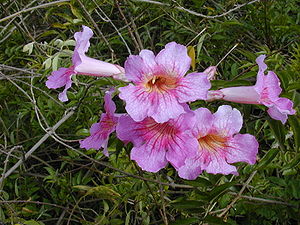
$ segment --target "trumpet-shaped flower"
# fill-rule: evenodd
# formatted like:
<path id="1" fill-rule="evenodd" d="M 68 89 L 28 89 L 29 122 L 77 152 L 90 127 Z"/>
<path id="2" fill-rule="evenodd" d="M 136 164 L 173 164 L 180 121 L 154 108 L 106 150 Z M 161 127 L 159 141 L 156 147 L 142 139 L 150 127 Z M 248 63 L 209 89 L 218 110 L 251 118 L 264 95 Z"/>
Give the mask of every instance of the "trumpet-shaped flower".
<path id="1" fill-rule="evenodd" d="M 106 113 L 102 113 L 100 121 L 101 122 L 95 123 L 91 126 L 90 132 L 90 136 L 80 141 L 80 147 L 82 148 L 89 149 L 93 148 L 98 150 L 103 147 L 103 152 L 107 157 L 108 155 L 107 147 L 109 136 L 110 134 L 115 131 L 119 116 L 114 113 L 116 109 L 116 107 L 115 103 L 111 100 L 111 95 L 114 90 L 111 90 L 105 94 L 104 101 L 105 101 L 104 106 Z"/>
<path id="2" fill-rule="evenodd" d="M 142 50 L 139 55 L 133 55 L 129 56 L 125 63 L 125 75 L 128 80 L 134 83 L 127 86 L 119 88 L 120 93 L 119 97 L 126 102 L 126 110 L 133 120 L 138 121 L 142 121 L 147 117 L 152 117 L 157 123 L 164 123 L 170 119 L 174 119 L 185 112 L 184 105 L 188 102 L 200 99 L 206 99 L 208 90 L 211 86 L 207 78 L 207 74 L 203 73 L 191 73 L 184 77 L 190 66 L 191 60 L 187 53 L 186 47 L 175 42 L 171 42 L 166 45 L 164 49 L 155 56 L 153 52 L 148 50 Z"/>
<path id="3" fill-rule="evenodd" d="M 56 71 L 53 71 L 51 75 L 48 78 L 46 85 L 49 88 L 56 89 L 65 86 L 64 90 L 59 95 L 59 100 L 63 102 L 68 100 L 66 92 L 71 87 L 72 83 L 71 77 L 75 74 L 80 74 L 94 76 L 111 76 L 116 79 L 126 81 L 124 73 L 125 73 L 124 68 L 120 66 L 91 58 L 85 55 L 90 45 L 89 39 L 94 35 L 91 29 L 83 25 L 83 32 L 76 32 L 74 36 L 76 44 L 72 58 L 72 63 L 73 65 L 68 68 L 61 68 Z"/>
<path id="4" fill-rule="evenodd" d="M 293 102 L 286 98 L 279 97 L 282 90 L 280 86 L 280 81 L 277 76 L 273 71 L 268 71 L 267 75 L 264 73 L 268 66 L 264 63 L 265 55 L 261 55 L 256 59 L 259 69 L 257 76 L 257 83 L 253 86 L 246 86 L 234 87 L 226 88 L 215 91 L 210 91 L 208 94 L 208 100 L 212 100 L 221 99 L 234 102 L 250 104 L 262 104 L 268 107 L 268 113 L 270 117 L 276 120 L 280 120 L 284 124 L 287 119 L 287 115 L 295 114 L 295 110 L 293 108 Z"/>
<path id="5" fill-rule="evenodd" d="M 198 140 L 197 154 L 192 157 L 185 158 L 185 164 L 178 169 L 179 176 L 186 179 L 196 179 L 199 174 L 204 170 L 213 174 L 233 174 L 238 175 L 236 167 L 229 164 L 237 162 L 245 162 L 251 164 L 255 163 L 258 150 L 258 143 L 255 138 L 255 137 L 249 134 L 239 134 L 243 122 L 241 114 L 237 109 L 232 109 L 230 106 L 224 105 L 219 107 L 216 113 L 212 114 L 207 108 L 200 108 L 195 111 L 196 122 L 192 132 L 194 137 Z"/>
<path id="6" fill-rule="evenodd" d="M 158 123 L 152 118 L 148 117 L 139 122 L 134 121 L 129 115 L 123 116 L 120 117 L 117 127 L 117 134 L 118 138 L 125 142 L 132 142 L 134 146 L 131 151 L 131 159 L 136 161 L 137 163 L 143 170 L 151 172 L 156 172 L 165 167 L 169 161 L 176 169 L 183 166 L 185 158 L 193 155 L 196 153 L 197 139 L 191 136 L 190 131 L 194 123 L 194 115 L 192 111 L 181 115 L 176 119 L 172 119 L 167 122 L 162 123 Z"/>

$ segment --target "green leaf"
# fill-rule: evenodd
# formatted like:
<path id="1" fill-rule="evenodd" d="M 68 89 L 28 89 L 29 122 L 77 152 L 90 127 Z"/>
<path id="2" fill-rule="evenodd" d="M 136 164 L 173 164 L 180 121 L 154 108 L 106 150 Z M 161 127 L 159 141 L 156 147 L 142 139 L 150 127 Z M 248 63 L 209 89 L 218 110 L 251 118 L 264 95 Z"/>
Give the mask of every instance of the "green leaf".
<path id="1" fill-rule="evenodd" d="M 74 4 L 70 4 L 70 7 L 73 14 L 74 15 L 78 18 L 76 19 L 81 19 L 82 21 L 83 17 L 80 12 L 77 8 L 72 5 Z"/>
<path id="2" fill-rule="evenodd" d="M 45 69 L 49 69 L 51 66 L 52 60 L 50 56 L 48 59 L 46 59 L 43 63 L 43 67 L 44 65 Z"/>
<path id="3" fill-rule="evenodd" d="M 256 167 L 255 169 L 257 170 L 262 169 L 263 169 L 276 157 L 280 150 L 278 149 L 270 149 L 263 157 L 259 162 Z"/>
<path id="4" fill-rule="evenodd" d="M 34 42 L 30 42 L 32 43 L 29 43 L 23 46 L 23 52 L 28 52 L 29 55 L 32 53 L 34 45 Z"/>
<path id="5" fill-rule="evenodd" d="M 130 221 L 130 216 L 132 211 L 133 212 L 135 211 L 131 210 L 127 213 L 125 220 L 125 225 L 129 225 Z"/>
<path id="6" fill-rule="evenodd" d="M 52 60 L 52 70 L 55 71 L 58 69 L 58 65 L 59 55 L 58 53 Z"/>
<path id="7" fill-rule="evenodd" d="M 289 163 L 283 167 L 283 170 L 288 170 L 293 168 L 297 166 L 300 162 L 300 154 L 297 154 L 295 158 Z"/>
<path id="8" fill-rule="evenodd" d="M 30 220 L 25 222 L 22 224 L 31 225 L 40 225 L 43 223 L 36 222 L 38 221 Z"/>
<path id="9" fill-rule="evenodd" d="M 68 41 L 64 41 L 62 45 L 63 46 L 75 46 L 76 45 L 76 41 L 74 40 L 66 40 Z"/>
<path id="10" fill-rule="evenodd" d="M 1 206 L 0 209 L 0 221 L 4 221 L 5 219 L 5 215 L 3 210 Z"/>
<path id="11" fill-rule="evenodd" d="M 295 142 L 296 150 L 299 150 L 300 146 L 300 124 L 299 119 L 295 116 L 289 116 L 289 117 L 288 121 L 291 126 L 293 130 Z"/>
<path id="12" fill-rule="evenodd" d="M 183 211 L 187 211 L 193 213 L 193 212 L 197 213 L 204 212 L 204 203 L 203 201 L 193 200 L 187 200 L 183 199 L 177 202 L 176 200 L 171 202 L 170 201 L 171 206 L 172 206 L 176 209 L 182 210 Z"/>
<path id="13" fill-rule="evenodd" d="M 251 85 L 251 82 L 244 80 L 235 80 L 231 81 L 221 80 L 213 80 L 211 81 L 213 88 L 219 88 L 217 89 L 222 88 L 238 86 L 246 86 Z"/>
<path id="14" fill-rule="evenodd" d="M 204 178 L 199 177 L 195 180 L 189 181 L 190 180 L 185 181 L 186 184 L 197 187 L 207 187 L 212 186 L 212 184 L 209 180 Z"/>
<path id="15" fill-rule="evenodd" d="M 101 197 L 105 199 L 114 199 L 121 196 L 120 195 L 120 194 L 108 187 L 103 185 L 95 186 L 97 187 L 92 187 L 84 185 L 77 185 L 72 187 L 74 188 L 86 191 L 86 196 L 91 195 L 98 197 Z"/>
<path id="16" fill-rule="evenodd" d="M 286 90 L 288 91 L 293 90 L 300 90 L 300 81 L 295 81 L 297 82 L 290 83 L 287 88 Z"/>
<path id="17" fill-rule="evenodd" d="M 79 136 L 89 136 L 90 134 L 89 129 L 83 128 L 79 130 L 78 130 L 75 134 Z"/>
<path id="18" fill-rule="evenodd" d="M 197 46 L 197 58 L 199 61 L 199 58 L 201 51 L 204 40 L 207 34 L 208 33 L 206 33 L 202 35 L 199 39 Z"/>
<path id="19" fill-rule="evenodd" d="M 267 119 L 267 120 L 270 127 L 275 137 L 275 138 L 279 143 L 280 149 L 283 150 L 284 150 L 285 146 L 284 148 L 285 132 L 285 128 L 280 121 L 274 120 L 270 118 Z"/>
<path id="20" fill-rule="evenodd" d="M 224 222 L 222 218 L 211 216 L 209 215 L 205 217 L 204 222 L 205 222 L 210 225 L 226 225 L 229 223 Z"/>
<path id="21" fill-rule="evenodd" d="M 288 170 L 283 170 L 282 175 L 286 176 L 295 175 L 299 172 L 295 169 L 286 169 Z"/>
<path id="22" fill-rule="evenodd" d="M 228 189 L 237 183 L 237 181 L 232 181 L 234 182 L 228 182 L 218 186 L 213 189 L 212 190 L 212 191 L 208 193 L 210 197 L 211 201 L 218 198 L 220 195 L 225 193 L 226 192 L 230 190 Z"/>
<path id="23" fill-rule="evenodd" d="M 190 225 L 196 223 L 200 222 L 199 221 L 199 219 L 197 218 L 183 218 L 181 219 L 176 219 L 176 221 L 171 223 L 171 225 Z"/>

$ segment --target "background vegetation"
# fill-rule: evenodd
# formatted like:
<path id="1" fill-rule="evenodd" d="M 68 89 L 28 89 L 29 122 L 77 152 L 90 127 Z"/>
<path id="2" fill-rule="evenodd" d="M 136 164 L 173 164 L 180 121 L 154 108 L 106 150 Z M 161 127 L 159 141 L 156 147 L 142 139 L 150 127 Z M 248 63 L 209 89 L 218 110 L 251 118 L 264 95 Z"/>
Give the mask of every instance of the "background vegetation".
<path id="1" fill-rule="evenodd" d="M 292 99 L 298 112 L 300 101 L 300 47 L 299 40 L 300 0 L 257 0 L 241 7 L 247 0 L 178 0 L 162 1 L 165 5 L 155 2 L 124 0 L 64 0 L 60 1 L 40 0 L 0 0 L 0 200 L 0 224 L 179 224 L 300 224 L 299 202 L 300 198 L 300 126 L 299 115 L 290 116 L 286 125 L 270 119 L 263 106 L 231 104 L 243 113 L 244 123 L 242 132 L 256 135 L 260 145 L 257 165 L 237 164 L 241 176 L 202 174 L 196 181 L 187 181 L 179 178 L 171 166 L 155 174 L 141 171 L 134 162 L 129 160 L 130 146 L 125 146 L 113 137 L 109 143 L 110 158 L 105 157 L 101 151 L 79 149 L 78 141 L 88 135 L 89 126 L 98 120 L 103 108 L 103 92 L 111 86 L 123 85 L 111 79 L 82 76 L 76 76 L 76 83 L 68 94 L 70 101 L 62 104 L 57 99 L 58 91 L 47 89 L 45 85 L 46 77 L 54 70 L 62 66 L 69 66 L 74 45 L 73 36 L 84 25 L 91 27 L 95 32 L 88 55 L 95 58 L 122 65 L 129 54 L 137 54 L 142 49 L 151 49 L 157 53 L 167 43 L 171 41 L 186 45 L 195 50 L 195 70 L 202 71 L 210 65 L 218 65 L 218 80 L 213 81 L 213 88 L 254 84 L 257 71 L 255 60 L 257 56 L 263 53 L 267 55 L 267 63 L 270 70 L 274 70 L 280 78 L 283 90 L 282 96 Z M 206 103 L 198 100 L 191 107 L 208 107 L 213 111 L 224 102 Z M 8 177 L 4 175 L 20 160 L 21 164 Z M 117 97 L 113 97 L 120 111 L 124 110 L 123 103 Z M 50 129 L 62 119 L 57 130 Z M 25 155 L 32 147 L 35 152 Z"/>

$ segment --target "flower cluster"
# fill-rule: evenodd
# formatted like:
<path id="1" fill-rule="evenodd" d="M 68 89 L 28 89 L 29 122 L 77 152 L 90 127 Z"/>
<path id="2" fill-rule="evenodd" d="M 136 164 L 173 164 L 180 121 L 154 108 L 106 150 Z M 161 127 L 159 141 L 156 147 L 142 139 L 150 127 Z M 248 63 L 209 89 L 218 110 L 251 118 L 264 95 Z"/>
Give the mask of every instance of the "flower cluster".
<path id="1" fill-rule="evenodd" d="M 116 107 L 112 99 L 112 95 L 115 89 L 110 89 L 104 97 L 105 103 L 104 107 L 106 112 L 102 114 L 99 122 L 92 125 L 90 132 L 90 136 L 80 142 L 80 148 L 104 149 L 104 154 L 108 156 L 107 146 L 109 135 L 116 130 L 117 137 L 125 143 L 132 142 L 133 146 L 130 156 L 144 171 L 156 172 L 163 168 L 169 163 L 177 170 L 180 177 L 187 179 L 195 179 L 204 171 L 215 174 L 238 174 L 237 169 L 232 163 L 243 162 L 255 164 L 259 144 L 253 135 L 239 133 L 243 124 L 243 118 L 239 111 L 227 105 L 220 106 L 216 112 L 212 114 L 207 108 L 190 109 L 189 102 L 200 100 L 221 100 L 251 104 L 262 104 L 269 107 L 268 112 L 272 118 L 285 123 L 288 115 L 294 114 L 293 104 L 289 99 L 279 97 L 281 90 L 279 80 L 274 72 L 270 71 L 265 75 L 266 66 L 264 54 L 256 59 L 259 66 L 256 85 L 252 86 L 234 87 L 217 90 L 209 91 L 211 87 L 210 80 L 214 78 L 217 69 L 213 65 L 201 73 L 195 72 L 186 74 L 190 67 L 191 61 L 185 46 L 173 42 L 169 43 L 156 56 L 152 51 L 143 50 L 137 55 L 131 55 L 127 58 L 124 68 L 120 66 L 90 58 L 85 55 L 90 45 L 89 41 L 93 33 L 88 27 L 83 26 L 83 31 L 75 34 L 76 45 L 72 60 L 73 65 L 68 68 L 61 68 L 48 77 L 47 87 L 53 88 L 66 87 L 59 97 L 62 102 L 67 100 L 66 90 L 71 87 L 71 75 L 76 74 L 99 76 L 109 76 L 130 83 L 118 89 L 120 98 L 126 103 L 126 114 L 115 114 Z"/>

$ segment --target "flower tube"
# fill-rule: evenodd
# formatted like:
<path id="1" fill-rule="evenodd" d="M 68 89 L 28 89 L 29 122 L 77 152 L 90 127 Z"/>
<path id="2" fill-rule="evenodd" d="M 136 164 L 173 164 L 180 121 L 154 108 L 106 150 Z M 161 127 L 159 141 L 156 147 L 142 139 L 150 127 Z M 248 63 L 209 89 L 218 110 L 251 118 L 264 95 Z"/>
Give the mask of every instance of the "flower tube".
<path id="1" fill-rule="evenodd" d="M 272 71 L 268 71 L 267 75 L 264 73 L 268 66 L 264 63 L 265 55 L 261 55 L 256 59 L 259 69 L 257 76 L 257 83 L 253 86 L 249 86 L 231 87 L 218 90 L 214 91 L 209 91 L 208 96 L 208 101 L 217 100 L 223 99 L 222 100 L 240 103 L 253 104 L 261 104 L 266 106 L 270 109 L 267 111 L 271 118 L 276 120 L 280 120 L 284 124 L 287 120 L 287 115 L 292 115 L 296 112 L 293 108 L 293 102 L 286 98 L 279 97 L 282 90 L 280 86 L 280 81 L 276 74 Z"/>
<path id="2" fill-rule="evenodd" d="M 53 71 L 51 75 L 48 78 L 46 85 L 49 88 L 56 89 L 65 86 L 64 90 L 59 95 L 59 100 L 63 102 L 68 101 L 67 90 L 71 87 L 72 83 L 71 77 L 75 74 L 80 74 L 84 75 L 113 77 L 115 79 L 126 81 L 124 74 L 125 74 L 124 68 L 120 66 L 102 61 L 91 58 L 85 55 L 90 45 L 89 39 L 94 35 L 92 31 L 88 26 L 83 26 L 83 31 L 75 33 L 74 37 L 76 41 L 76 44 L 72 58 L 72 63 L 73 65 L 68 68 L 61 68 L 56 71 Z"/>

